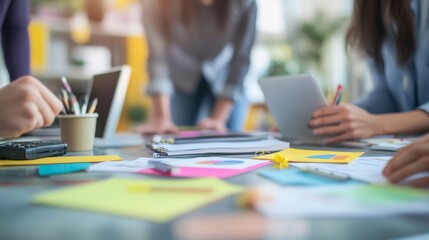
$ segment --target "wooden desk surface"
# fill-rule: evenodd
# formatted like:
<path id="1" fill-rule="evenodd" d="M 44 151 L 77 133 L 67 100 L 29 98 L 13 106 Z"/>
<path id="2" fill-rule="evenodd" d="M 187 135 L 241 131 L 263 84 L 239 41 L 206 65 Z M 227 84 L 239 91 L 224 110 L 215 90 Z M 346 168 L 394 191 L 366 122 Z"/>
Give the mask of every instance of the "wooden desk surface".
<path id="1" fill-rule="evenodd" d="M 421 234 L 429 232 L 429 217 L 417 217 L 405 216 L 373 218 L 339 219 L 290 219 L 279 221 L 267 220 L 258 215 L 237 206 L 235 197 L 230 197 L 187 214 L 167 224 L 155 224 L 140 220 L 103 214 L 59 208 L 32 205 L 30 201 L 34 195 L 50 190 L 60 188 L 71 181 L 89 181 L 108 178 L 113 176 L 118 177 L 150 178 L 144 175 L 128 174 L 91 173 L 86 172 L 42 178 L 35 175 L 35 167 L 0 168 L 0 240 L 29 239 L 35 240 L 80 239 L 108 240 L 113 239 L 258 239 L 386 239 L 399 238 Z M 228 182 L 248 186 L 273 183 L 259 176 L 255 171 L 227 179 Z M 143 156 L 148 156 L 148 152 L 140 147 L 101 150 L 107 154 L 113 154 L 118 153 L 126 159 L 133 159 Z M 375 156 L 381 153 L 367 152 L 366 156 Z M 324 148 L 329 150 L 333 148 Z"/>

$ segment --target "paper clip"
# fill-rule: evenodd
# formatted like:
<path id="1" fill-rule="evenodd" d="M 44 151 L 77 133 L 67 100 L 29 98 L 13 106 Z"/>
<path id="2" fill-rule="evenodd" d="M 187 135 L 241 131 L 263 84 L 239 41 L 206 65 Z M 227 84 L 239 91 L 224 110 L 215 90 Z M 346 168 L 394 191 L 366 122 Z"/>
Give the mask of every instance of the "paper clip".
<path id="1" fill-rule="evenodd" d="M 163 139 L 162 138 L 161 143 L 168 144 L 174 144 L 175 143 L 175 139 L 173 138 L 169 138 L 167 139 Z"/>
<path id="2" fill-rule="evenodd" d="M 256 156 L 261 156 L 265 155 L 265 151 L 257 151 L 253 154 Z"/>

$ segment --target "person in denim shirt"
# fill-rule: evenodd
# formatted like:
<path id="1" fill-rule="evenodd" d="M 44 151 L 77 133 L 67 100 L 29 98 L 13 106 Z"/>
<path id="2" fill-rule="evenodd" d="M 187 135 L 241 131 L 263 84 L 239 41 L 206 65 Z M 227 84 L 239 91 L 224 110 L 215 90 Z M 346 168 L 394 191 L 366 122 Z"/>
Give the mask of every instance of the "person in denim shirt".
<path id="1" fill-rule="evenodd" d="M 347 36 L 348 45 L 357 48 L 366 57 L 374 85 L 373 89 L 354 104 L 343 104 L 339 106 L 328 106 L 315 111 L 309 124 L 315 135 L 327 136 L 325 142 L 329 144 L 352 139 L 366 138 L 377 135 L 392 134 L 406 134 L 421 133 L 429 130 L 429 2 L 420 0 L 406 1 L 356 0 L 351 24 Z"/>

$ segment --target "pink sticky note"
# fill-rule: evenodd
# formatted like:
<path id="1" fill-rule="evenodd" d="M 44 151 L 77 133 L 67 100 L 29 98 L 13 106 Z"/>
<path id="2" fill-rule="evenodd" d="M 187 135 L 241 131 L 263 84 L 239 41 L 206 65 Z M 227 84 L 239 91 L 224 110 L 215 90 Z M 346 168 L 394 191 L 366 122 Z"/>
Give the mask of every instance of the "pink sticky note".
<path id="1" fill-rule="evenodd" d="M 198 137 L 202 135 L 201 131 L 182 131 L 177 134 L 180 137 Z"/>
<path id="2" fill-rule="evenodd" d="M 271 162 L 262 162 L 262 163 L 254 166 L 239 170 L 235 169 L 225 169 L 207 168 L 185 167 L 181 167 L 179 172 L 175 173 L 165 173 L 158 171 L 154 169 L 147 169 L 139 171 L 136 173 L 144 174 L 164 176 L 185 177 L 207 177 L 228 178 L 240 174 L 262 167 L 271 164 Z"/>

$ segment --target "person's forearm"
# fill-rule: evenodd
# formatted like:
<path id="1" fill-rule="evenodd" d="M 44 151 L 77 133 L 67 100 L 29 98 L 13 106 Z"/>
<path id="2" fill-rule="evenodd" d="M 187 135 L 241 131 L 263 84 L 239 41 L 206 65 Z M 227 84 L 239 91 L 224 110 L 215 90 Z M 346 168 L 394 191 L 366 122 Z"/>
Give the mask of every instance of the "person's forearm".
<path id="1" fill-rule="evenodd" d="M 170 107 L 170 97 L 167 95 L 153 95 L 152 98 L 152 103 L 153 110 L 152 108 L 153 116 L 151 117 L 158 119 L 169 119 L 171 118 Z"/>
<path id="2" fill-rule="evenodd" d="M 224 98 L 218 98 L 216 101 L 214 108 L 212 112 L 211 118 L 221 121 L 226 123 L 229 118 L 233 106 L 233 102 L 231 100 Z"/>
<path id="3" fill-rule="evenodd" d="M 403 113 L 387 114 L 376 115 L 377 121 L 381 123 L 383 127 L 382 134 L 408 134 L 419 133 L 424 132 L 429 130 L 429 115 L 421 110 L 412 111 Z"/>

